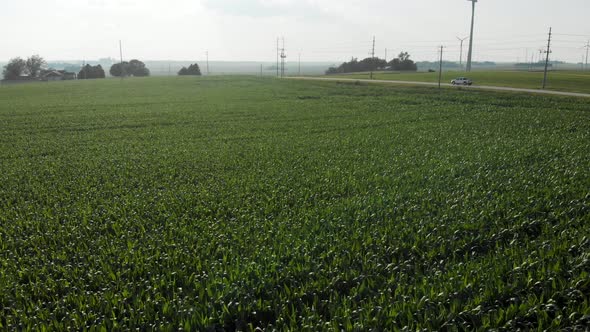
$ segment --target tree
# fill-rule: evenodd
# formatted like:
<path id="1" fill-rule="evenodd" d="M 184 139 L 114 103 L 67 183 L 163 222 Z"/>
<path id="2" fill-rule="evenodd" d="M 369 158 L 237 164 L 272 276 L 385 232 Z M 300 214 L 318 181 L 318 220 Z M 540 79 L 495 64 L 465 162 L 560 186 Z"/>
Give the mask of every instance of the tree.
<path id="1" fill-rule="evenodd" d="M 129 73 L 134 76 L 137 77 L 141 77 L 148 76 L 150 75 L 150 71 L 146 67 L 144 63 L 138 60 L 134 59 L 129 62 Z"/>
<path id="2" fill-rule="evenodd" d="M 413 62 L 415 61 L 410 60 L 410 54 L 406 52 L 401 52 L 398 56 L 397 58 L 393 59 L 388 63 L 389 69 L 389 70 L 398 71 L 417 71 L 417 65 Z"/>
<path id="3" fill-rule="evenodd" d="M 398 56 L 399 60 L 402 62 L 409 60 L 410 56 L 408 52 L 401 52 Z"/>
<path id="4" fill-rule="evenodd" d="M 327 74 L 347 73 L 354 72 L 363 72 L 375 70 L 382 70 L 387 66 L 387 62 L 385 60 L 374 57 L 370 57 L 364 59 L 360 61 L 356 58 L 352 58 L 350 62 L 346 62 L 342 63 L 339 67 L 332 67 L 328 69 Z"/>
<path id="5" fill-rule="evenodd" d="M 188 68 L 184 67 L 178 72 L 178 75 L 188 75 L 201 76 L 201 72 L 199 67 L 197 63 L 193 64 L 191 64 Z"/>
<path id="6" fill-rule="evenodd" d="M 126 76 L 130 76 L 141 77 L 150 75 L 150 71 L 146 67 L 144 63 L 138 60 L 134 59 L 129 62 L 125 62 L 119 63 L 112 65 L 109 71 L 111 75 L 117 77 Z"/>
<path id="7" fill-rule="evenodd" d="M 78 79 L 96 79 L 105 78 L 105 74 L 104 70 L 100 64 L 96 66 L 92 66 L 88 64 L 82 68 L 78 74 Z"/>
<path id="8" fill-rule="evenodd" d="M 142 68 L 136 68 L 132 70 L 132 75 L 136 77 L 145 77 L 150 76 L 150 71 L 149 69 L 145 67 L 140 67 Z"/>
<path id="9" fill-rule="evenodd" d="M 5 79 L 10 80 L 18 79 L 26 70 L 26 61 L 19 57 L 10 60 L 8 64 L 4 66 L 3 75 Z"/>
<path id="10" fill-rule="evenodd" d="M 106 77 L 105 72 L 101 65 L 99 63 L 94 69 L 95 78 L 105 79 L 104 78 Z"/>
<path id="11" fill-rule="evenodd" d="M 121 63 L 117 63 L 112 65 L 109 71 L 111 76 L 118 77 L 129 75 L 128 71 L 125 69 L 129 66 L 127 62 L 123 62 Z"/>
<path id="12" fill-rule="evenodd" d="M 39 74 L 41 70 L 45 65 L 46 67 L 46 62 L 43 58 L 38 55 L 33 55 L 26 60 L 26 72 L 32 77 L 38 77 Z"/>

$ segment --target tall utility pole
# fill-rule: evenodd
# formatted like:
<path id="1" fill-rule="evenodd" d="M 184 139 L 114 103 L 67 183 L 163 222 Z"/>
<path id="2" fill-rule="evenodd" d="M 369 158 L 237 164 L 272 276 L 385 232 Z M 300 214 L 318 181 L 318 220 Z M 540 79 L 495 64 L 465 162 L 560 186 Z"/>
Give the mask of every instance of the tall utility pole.
<path id="1" fill-rule="evenodd" d="M 440 54 L 439 69 L 438 86 L 439 90 L 441 87 L 442 74 L 442 70 L 443 52 L 444 46 L 441 45 L 440 48 Z"/>
<path id="2" fill-rule="evenodd" d="M 276 53 L 276 74 L 278 78 L 279 76 L 279 39 L 277 36 Z"/>
<path id="3" fill-rule="evenodd" d="M 282 79 L 285 75 L 285 60 L 287 56 L 286 57 L 285 50 L 285 43 L 284 38 L 283 36 L 282 41 L 283 43 L 280 56 L 281 58 L 281 77 Z"/>
<path id="4" fill-rule="evenodd" d="M 375 37 L 374 35 L 373 39 L 371 55 L 371 60 L 374 60 L 375 58 Z M 374 63 L 371 63 L 370 79 L 373 79 L 373 67 Z"/>
<path id="5" fill-rule="evenodd" d="M 209 54 L 207 50 L 206 53 L 206 65 L 207 71 L 207 75 L 208 77 L 210 73 L 209 66 Z"/>
<path id="6" fill-rule="evenodd" d="M 463 46 L 464 41 L 469 37 L 462 38 L 458 37 L 456 37 L 460 42 L 460 68 L 463 69 L 462 62 Z"/>
<path id="7" fill-rule="evenodd" d="M 466 0 L 472 2 L 472 14 L 470 38 L 469 48 L 467 66 L 465 71 L 470 72 L 471 70 L 472 65 L 473 45 L 474 22 L 475 16 L 475 5 L 478 0 Z"/>
<path id="8" fill-rule="evenodd" d="M 551 47 L 552 28 L 550 26 L 549 33 L 548 42 L 547 46 L 546 55 L 545 68 L 544 72 L 543 87 L 541 88 L 545 89 L 546 85 L 548 69 L 549 60 L 549 56 L 551 52 L 550 46 Z"/>
<path id="9" fill-rule="evenodd" d="M 119 40 L 120 48 L 120 59 L 121 73 L 121 77 L 122 79 L 125 75 L 125 66 L 123 64 L 122 44 L 122 42 L 123 41 Z"/>
<path id="10" fill-rule="evenodd" d="M 585 66 L 586 67 L 584 67 L 587 72 L 588 68 L 588 58 L 590 47 L 590 41 L 588 41 L 586 45 L 583 47 L 586 48 Z"/>

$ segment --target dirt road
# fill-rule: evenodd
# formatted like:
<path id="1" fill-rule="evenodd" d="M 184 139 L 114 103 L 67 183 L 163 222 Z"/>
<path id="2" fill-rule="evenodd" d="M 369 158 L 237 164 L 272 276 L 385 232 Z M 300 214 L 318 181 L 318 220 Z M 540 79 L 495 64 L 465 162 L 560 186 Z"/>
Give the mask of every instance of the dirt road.
<path id="1" fill-rule="evenodd" d="M 470 89 L 475 89 L 499 91 L 519 92 L 528 93 L 566 96 L 590 98 L 590 94 L 582 93 L 567 92 L 546 90 L 503 87 L 493 86 L 485 86 L 474 85 L 470 86 L 460 86 L 461 88 Z M 438 86 L 438 83 L 425 82 L 409 81 L 378 80 L 340 78 L 320 77 L 289 77 L 289 79 L 307 80 L 326 81 L 355 82 L 389 84 L 415 85 L 434 86 Z M 443 83 L 442 86 L 449 87 L 455 87 L 451 84 Z"/>

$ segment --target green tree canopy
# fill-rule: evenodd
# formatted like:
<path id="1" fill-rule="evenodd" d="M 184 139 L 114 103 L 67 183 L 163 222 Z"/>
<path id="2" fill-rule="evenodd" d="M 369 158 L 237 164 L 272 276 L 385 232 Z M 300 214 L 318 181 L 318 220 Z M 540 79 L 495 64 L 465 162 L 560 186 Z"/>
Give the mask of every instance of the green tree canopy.
<path id="1" fill-rule="evenodd" d="M 197 63 L 193 64 L 191 64 L 188 68 L 184 67 L 178 72 L 178 75 L 190 75 L 201 76 L 201 72 L 199 67 Z"/>
<path id="2" fill-rule="evenodd" d="M 9 80 L 18 79 L 26 70 L 26 61 L 19 57 L 10 60 L 8 64 L 4 66 L 3 75 L 5 79 Z"/>
<path id="3" fill-rule="evenodd" d="M 398 57 L 392 60 L 388 63 L 389 70 L 396 71 L 417 71 L 417 65 L 410 58 L 410 54 L 407 52 L 401 52 L 398 56 Z"/>
<path id="4" fill-rule="evenodd" d="M 347 73 L 356 72 L 363 72 L 375 70 L 382 70 L 387 66 L 387 62 L 385 60 L 375 57 L 370 57 L 359 61 L 356 58 L 352 58 L 350 62 L 346 62 L 342 63 L 339 67 L 332 67 L 328 69 L 327 74 Z"/>
<path id="5" fill-rule="evenodd" d="M 38 77 L 42 68 L 46 66 L 46 62 L 43 58 L 38 55 L 33 55 L 26 60 L 26 72 L 32 77 Z"/>
<path id="6" fill-rule="evenodd" d="M 126 76 L 130 76 L 141 77 L 150 75 L 150 70 L 146 67 L 144 63 L 138 60 L 134 59 L 129 62 L 125 62 L 119 63 L 112 65 L 109 71 L 111 75 L 117 77 Z"/>
<path id="7" fill-rule="evenodd" d="M 92 66 L 88 64 L 82 68 L 78 74 L 78 79 L 98 79 L 105 78 L 105 72 L 101 65 L 93 66 Z"/>

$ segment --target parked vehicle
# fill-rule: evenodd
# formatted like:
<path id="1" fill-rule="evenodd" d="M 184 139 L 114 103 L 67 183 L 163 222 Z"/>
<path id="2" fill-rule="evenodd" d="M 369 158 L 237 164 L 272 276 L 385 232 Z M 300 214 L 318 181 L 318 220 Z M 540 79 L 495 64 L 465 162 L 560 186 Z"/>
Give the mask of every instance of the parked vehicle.
<path id="1" fill-rule="evenodd" d="M 460 77 L 451 81 L 451 84 L 456 85 L 471 85 L 474 83 L 468 78 L 464 77 Z"/>

